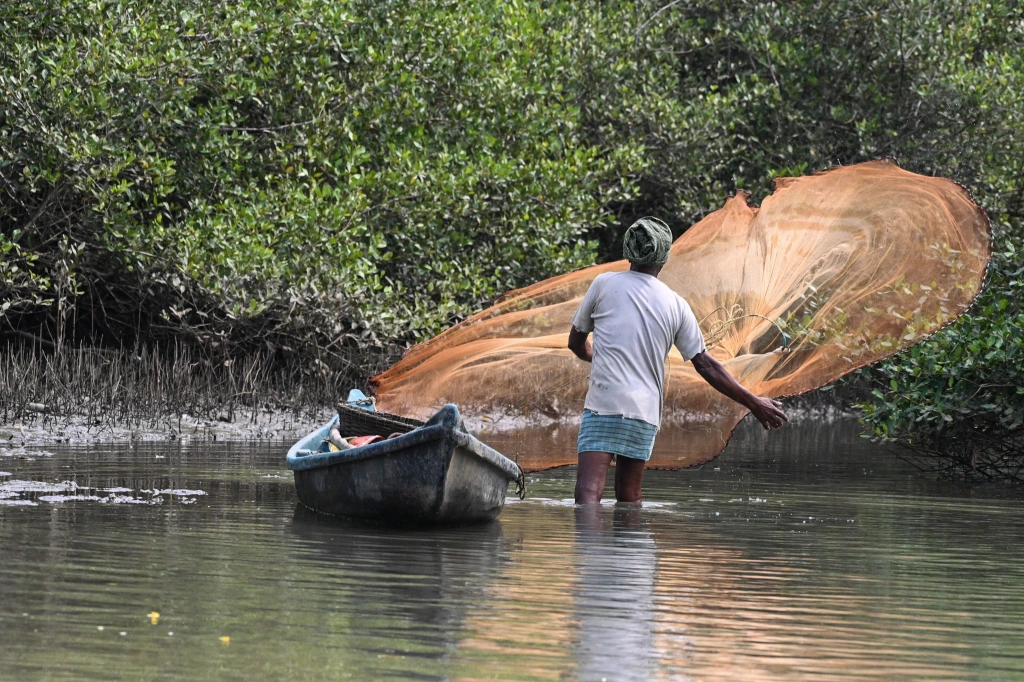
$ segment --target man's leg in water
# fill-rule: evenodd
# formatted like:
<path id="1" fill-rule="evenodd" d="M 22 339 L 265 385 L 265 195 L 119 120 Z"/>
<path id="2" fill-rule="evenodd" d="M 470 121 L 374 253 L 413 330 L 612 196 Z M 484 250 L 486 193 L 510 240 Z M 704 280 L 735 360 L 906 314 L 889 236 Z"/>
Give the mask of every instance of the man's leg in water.
<path id="1" fill-rule="evenodd" d="M 600 503 L 606 482 L 606 474 L 611 461 L 612 455 L 605 452 L 586 451 L 578 453 L 578 467 L 575 491 L 575 503 L 580 504 Z"/>
<path id="2" fill-rule="evenodd" d="M 607 471 L 613 455 L 603 452 L 583 452 L 578 455 L 578 468 L 575 492 L 575 500 L 577 504 L 600 503 L 605 488 Z M 642 498 L 642 481 L 646 461 L 619 455 L 616 460 L 615 473 L 615 490 L 616 500 L 620 502 L 640 502 Z"/>
<path id="3" fill-rule="evenodd" d="M 615 485 L 615 493 L 617 502 L 640 502 L 642 498 L 642 484 L 643 474 L 646 462 L 639 459 L 622 456 L 616 458 Z"/>

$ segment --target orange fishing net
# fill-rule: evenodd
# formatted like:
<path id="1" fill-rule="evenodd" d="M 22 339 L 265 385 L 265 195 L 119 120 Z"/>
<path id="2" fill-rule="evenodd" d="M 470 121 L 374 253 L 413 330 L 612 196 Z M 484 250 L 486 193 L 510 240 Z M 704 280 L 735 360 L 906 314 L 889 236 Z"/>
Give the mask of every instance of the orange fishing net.
<path id="1" fill-rule="evenodd" d="M 803 177 L 779 179 L 760 209 L 749 207 L 742 192 L 676 239 L 661 279 L 688 302 L 701 324 L 710 351 L 745 386 L 758 395 L 777 397 L 807 392 L 916 343 L 962 314 L 980 291 L 991 250 L 988 219 L 964 189 L 951 181 L 909 173 L 890 161 L 875 161 Z M 498 303 L 409 351 L 401 361 L 372 380 L 381 409 L 424 419 L 446 402 L 458 403 L 472 427 L 529 471 L 576 463 L 575 437 L 588 384 L 589 366 L 566 349 L 570 320 L 592 280 L 600 273 L 628 269 L 622 260 L 559 276 L 505 295 Z M 713 390 L 673 348 L 667 363 L 663 424 L 649 466 L 675 469 L 706 462 L 721 452 L 746 409 Z"/>

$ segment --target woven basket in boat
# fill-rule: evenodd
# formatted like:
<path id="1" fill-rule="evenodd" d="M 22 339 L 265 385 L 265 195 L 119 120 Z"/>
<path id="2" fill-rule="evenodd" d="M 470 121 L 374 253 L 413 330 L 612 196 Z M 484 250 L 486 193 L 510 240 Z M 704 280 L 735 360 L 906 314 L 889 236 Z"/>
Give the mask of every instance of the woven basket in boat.
<path id="1" fill-rule="evenodd" d="M 347 437 L 367 435 L 377 435 L 386 437 L 393 433 L 405 433 L 423 425 L 426 422 L 383 412 L 371 412 L 358 407 L 342 404 L 338 404 L 339 423 L 339 430 L 343 437 Z"/>

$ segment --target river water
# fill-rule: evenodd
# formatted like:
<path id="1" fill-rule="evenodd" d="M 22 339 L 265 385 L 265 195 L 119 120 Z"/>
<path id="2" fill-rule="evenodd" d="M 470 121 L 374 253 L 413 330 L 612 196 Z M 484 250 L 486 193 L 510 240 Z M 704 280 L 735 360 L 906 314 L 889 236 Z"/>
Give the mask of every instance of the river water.
<path id="1" fill-rule="evenodd" d="M 570 504 L 574 471 L 567 468 L 529 476 L 529 499 L 510 501 L 497 524 L 459 529 L 390 530 L 323 518 L 298 509 L 291 477 L 283 468 L 284 444 L 147 444 L 68 449 L 6 451 L 0 467 L 0 680 L 329 680 L 340 679 L 479 680 L 783 680 L 1024 680 L 1024 497 L 1018 487 L 953 485 L 920 473 L 857 435 L 855 424 L 823 421 L 786 429 L 767 437 L 745 424 L 724 455 L 699 470 L 647 473 L 644 507 L 577 509 Z"/>

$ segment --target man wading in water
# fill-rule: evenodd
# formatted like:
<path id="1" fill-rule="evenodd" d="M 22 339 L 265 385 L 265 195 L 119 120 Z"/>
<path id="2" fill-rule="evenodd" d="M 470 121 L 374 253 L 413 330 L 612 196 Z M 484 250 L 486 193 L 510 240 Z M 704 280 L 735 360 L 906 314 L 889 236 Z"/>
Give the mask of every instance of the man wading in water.
<path id="1" fill-rule="evenodd" d="M 603 273 L 594 280 L 573 319 L 568 342 L 569 349 L 582 360 L 593 363 L 578 440 L 578 470 L 574 501 L 579 504 L 600 503 L 609 465 L 616 454 L 615 495 L 618 502 L 640 502 L 644 466 L 651 454 L 660 423 L 666 360 L 672 343 L 710 386 L 749 409 L 767 430 L 780 427 L 788 420 L 777 401 L 756 396 L 737 382 L 717 360 L 707 353 L 699 325 L 688 304 L 657 278 L 669 257 L 672 238 L 670 230 L 662 221 L 648 217 L 636 221 L 625 234 L 623 253 L 632 265 L 628 272 Z M 593 331 L 593 344 L 588 338 Z"/>

